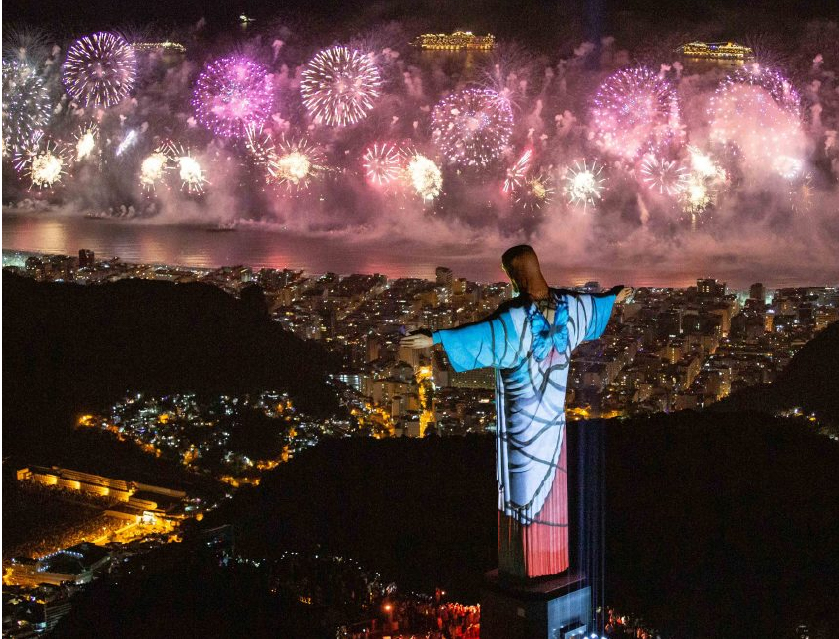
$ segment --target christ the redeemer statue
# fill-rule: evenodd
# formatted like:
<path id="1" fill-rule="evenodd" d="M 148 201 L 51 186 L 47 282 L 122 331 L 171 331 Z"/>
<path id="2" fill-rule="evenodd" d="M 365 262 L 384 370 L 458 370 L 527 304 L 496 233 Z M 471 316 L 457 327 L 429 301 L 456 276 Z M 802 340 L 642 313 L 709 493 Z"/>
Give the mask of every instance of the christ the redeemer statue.
<path id="1" fill-rule="evenodd" d="M 496 368 L 497 462 L 499 527 L 499 572 L 509 576 L 524 578 L 560 574 L 569 567 L 568 511 L 565 396 L 572 351 L 582 342 L 600 337 L 609 321 L 614 304 L 624 302 L 632 293 L 632 289 L 619 286 L 604 294 L 591 295 L 549 287 L 541 272 L 536 254 L 530 246 L 520 245 L 507 250 L 502 257 L 502 266 L 510 279 L 517 297 L 503 304 L 486 320 L 436 332 L 419 331 L 403 339 L 400 345 L 413 348 L 427 348 L 441 343 L 454 369 L 458 372 L 484 367 Z"/>

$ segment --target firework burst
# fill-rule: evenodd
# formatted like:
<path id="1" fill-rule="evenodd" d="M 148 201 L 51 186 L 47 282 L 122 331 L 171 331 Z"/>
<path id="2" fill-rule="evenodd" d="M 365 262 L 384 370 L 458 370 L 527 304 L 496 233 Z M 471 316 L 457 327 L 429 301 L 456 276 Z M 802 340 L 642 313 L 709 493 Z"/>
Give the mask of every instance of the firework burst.
<path id="1" fill-rule="evenodd" d="M 486 89 L 466 89 L 446 97 L 437 104 L 432 113 L 433 140 L 447 159 L 454 164 L 478 167 L 484 167 L 497 160 L 509 143 L 513 128 L 513 115 L 509 102 L 494 91 Z"/>
<path id="2" fill-rule="evenodd" d="M 386 142 L 382 143 L 375 143 L 364 151 L 362 160 L 366 178 L 369 183 L 375 186 L 382 187 L 386 186 L 398 179 L 403 167 L 403 155 L 397 146 L 391 143 Z"/>
<path id="3" fill-rule="evenodd" d="M 507 169 L 505 180 L 503 186 L 503 192 L 508 194 L 521 187 L 525 180 L 531 164 L 533 154 L 531 149 L 527 149 L 512 166 Z"/>
<path id="4" fill-rule="evenodd" d="M 39 140 L 35 148 L 20 152 L 16 155 L 14 164 L 16 169 L 30 178 L 33 186 L 41 189 L 52 188 L 61 181 L 68 165 L 68 155 L 64 146 L 52 141 Z"/>
<path id="5" fill-rule="evenodd" d="M 727 178 L 725 170 L 720 167 L 711 156 L 705 153 L 695 146 L 689 145 L 687 149 L 690 169 L 684 181 L 684 188 L 679 195 L 684 213 L 690 214 L 693 223 L 697 221 L 699 215 L 714 203 L 719 189 L 725 182 Z"/>
<path id="6" fill-rule="evenodd" d="M 76 136 L 75 153 L 75 157 L 76 161 L 82 161 L 91 157 L 96 148 L 98 132 L 98 126 L 94 124 L 89 124 L 80 129 Z"/>
<path id="7" fill-rule="evenodd" d="M 119 102 L 128 95 L 134 85 L 137 67 L 134 49 L 120 36 L 105 31 L 81 38 L 72 44 L 68 51 L 63 73 L 64 83 L 68 93 L 85 106 L 110 106 Z"/>
<path id="8" fill-rule="evenodd" d="M 416 153 L 411 156 L 406 167 L 406 173 L 408 181 L 417 194 L 421 196 L 423 200 L 428 201 L 432 200 L 440 194 L 442 187 L 442 174 L 439 168 L 435 162 L 429 158 L 421 154 Z"/>
<path id="9" fill-rule="evenodd" d="M 751 63 L 738 68 L 727 76 L 720 85 L 716 93 L 715 100 L 743 87 L 755 87 L 766 93 L 781 109 L 796 117 L 800 117 L 801 99 L 799 94 L 790 81 L 777 70 L 763 66 L 758 63 Z"/>
<path id="10" fill-rule="evenodd" d="M 577 162 L 566 170 L 564 190 L 570 204 L 575 205 L 582 205 L 584 210 L 589 206 L 594 207 L 602 197 L 605 179 L 602 175 L 604 166 L 593 160 L 589 166 L 584 160 L 582 163 Z"/>
<path id="11" fill-rule="evenodd" d="M 663 195 L 674 196 L 684 191 L 687 185 L 688 178 L 687 169 L 675 160 L 666 160 L 647 153 L 641 162 L 639 169 L 642 181 L 646 187 Z"/>
<path id="12" fill-rule="evenodd" d="M 181 182 L 181 189 L 191 195 L 199 195 L 204 192 L 207 181 L 205 172 L 200 162 L 192 155 L 190 150 L 172 142 L 168 142 L 156 151 L 162 153 L 175 167 Z M 161 158 L 157 157 L 146 167 L 149 171 L 148 177 L 152 176 L 159 170 L 158 177 L 153 180 L 156 185 L 168 167 L 168 163 L 164 163 L 161 168 L 158 164 Z M 146 158 L 147 161 L 155 155 Z M 142 180 L 142 166 L 141 168 L 141 184 Z"/>
<path id="13" fill-rule="evenodd" d="M 274 93 L 272 77 L 266 68 L 242 56 L 231 56 L 216 60 L 206 66 L 196 82 L 192 104 L 198 121 L 215 134 L 222 137 L 242 137 L 250 127 L 261 126 L 271 114 L 274 106 Z"/>
<path id="14" fill-rule="evenodd" d="M 524 183 L 515 192 L 515 203 L 524 209 L 533 211 L 538 210 L 550 202 L 554 193 L 553 181 L 548 173 L 540 172 L 525 179 Z"/>
<path id="15" fill-rule="evenodd" d="M 40 65 L 48 58 L 51 47 L 48 37 L 43 31 L 27 27 L 19 28 L 3 26 L 2 56 L 4 61 L 15 61 L 29 65 Z"/>
<path id="16" fill-rule="evenodd" d="M 32 66 L 13 60 L 2 62 L 2 137 L 4 154 L 16 154 L 32 146 L 42 128 L 46 126 L 50 117 L 50 105 L 48 92 L 43 79 Z"/>
<path id="17" fill-rule="evenodd" d="M 246 147 L 257 164 L 266 168 L 270 161 L 275 155 L 275 148 L 272 137 L 268 132 L 264 131 L 261 126 L 257 127 L 252 125 L 247 127 L 246 132 Z"/>
<path id="18" fill-rule="evenodd" d="M 795 166 L 802 167 L 806 140 L 801 124 L 800 97 L 790 82 L 779 73 L 756 64 L 750 64 L 732 73 L 723 81 L 710 101 L 709 112 L 712 142 L 734 147 L 740 159 L 759 173 L 770 167 L 779 175 L 786 177 Z"/>
<path id="19" fill-rule="evenodd" d="M 691 173 L 704 180 L 719 180 L 724 181 L 726 178 L 726 172 L 714 160 L 711 156 L 705 153 L 695 146 L 689 145 L 687 148 L 689 156 L 691 169 Z"/>
<path id="20" fill-rule="evenodd" d="M 170 158 L 163 149 L 158 149 L 143 160 L 140 166 L 140 184 L 143 189 L 149 191 L 154 190 L 158 184 L 162 183 L 169 168 Z"/>
<path id="21" fill-rule="evenodd" d="M 682 207 L 685 212 L 693 215 L 697 215 L 703 212 L 712 202 L 712 194 L 706 182 L 700 177 L 694 174 L 690 174 L 685 182 L 685 187 L 681 194 Z"/>
<path id="22" fill-rule="evenodd" d="M 315 145 L 305 138 L 296 139 L 283 137 L 277 145 L 268 161 L 267 170 L 270 181 L 286 186 L 291 191 L 306 189 L 311 181 L 325 170 L 325 159 L 319 146 Z"/>
<path id="23" fill-rule="evenodd" d="M 352 125 L 367 117 L 382 91 L 381 73 L 368 54 L 342 46 L 334 46 L 318 53 L 306 66 L 302 73 L 300 89 L 304 105 L 313 117 L 329 126 L 347 126 Z"/>
<path id="24" fill-rule="evenodd" d="M 607 78 L 594 98 L 594 105 L 591 111 L 591 118 L 598 144 L 606 151 L 626 159 L 635 159 L 652 145 L 669 143 L 678 138 L 681 130 L 679 109 L 676 91 L 670 83 L 648 68 L 642 67 L 622 70 Z"/>

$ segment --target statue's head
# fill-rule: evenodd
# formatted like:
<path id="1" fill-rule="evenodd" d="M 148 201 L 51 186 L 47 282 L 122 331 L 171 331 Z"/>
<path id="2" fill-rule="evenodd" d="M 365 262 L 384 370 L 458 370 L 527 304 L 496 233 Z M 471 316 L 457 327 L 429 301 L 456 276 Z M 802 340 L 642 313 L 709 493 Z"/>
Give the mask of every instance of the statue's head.
<path id="1" fill-rule="evenodd" d="M 501 259 L 503 269 L 510 279 L 515 292 L 526 292 L 535 284 L 543 283 L 544 279 L 540 267 L 537 255 L 531 246 L 522 244 L 513 247 L 504 252 Z"/>

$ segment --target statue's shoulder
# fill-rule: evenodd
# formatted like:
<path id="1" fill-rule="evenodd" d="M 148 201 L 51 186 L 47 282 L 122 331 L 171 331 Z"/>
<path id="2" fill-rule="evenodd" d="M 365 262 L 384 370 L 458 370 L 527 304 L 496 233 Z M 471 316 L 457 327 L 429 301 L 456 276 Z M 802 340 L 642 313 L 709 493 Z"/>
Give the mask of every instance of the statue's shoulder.
<path id="1" fill-rule="evenodd" d="M 574 298 L 574 299 L 578 298 L 581 294 L 580 292 L 572 289 L 558 288 L 551 287 L 550 289 L 555 299 L 559 300 L 562 299 Z"/>
<path id="2" fill-rule="evenodd" d="M 501 303 L 493 314 L 496 316 L 500 316 L 501 314 L 508 313 L 517 309 L 524 309 L 530 306 L 530 299 L 526 296 L 519 296 Z"/>

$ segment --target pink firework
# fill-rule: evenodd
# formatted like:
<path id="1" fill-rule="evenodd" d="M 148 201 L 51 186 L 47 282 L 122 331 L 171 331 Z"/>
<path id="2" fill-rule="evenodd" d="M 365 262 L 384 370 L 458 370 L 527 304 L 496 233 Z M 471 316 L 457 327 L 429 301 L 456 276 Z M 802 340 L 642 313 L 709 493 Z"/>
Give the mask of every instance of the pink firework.
<path id="1" fill-rule="evenodd" d="M 206 66 L 196 82 L 192 104 L 198 121 L 217 135 L 223 137 L 240 137 L 245 135 L 248 127 L 262 125 L 272 113 L 274 104 L 272 80 L 267 68 L 242 56 L 232 56 L 216 60 Z"/>
<path id="2" fill-rule="evenodd" d="M 675 89 L 667 80 L 648 68 L 641 67 L 619 70 L 604 81 L 594 99 L 594 104 L 591 110 L 591 119 L 598 143 L 604 150 L 626 159 L 635 159 L 650 146 L 668 142 L 679 135 L 680 127 L 679 106 Z"/>
<path id="3" fill-rule="evenodd" d="M 387 185 L 399 178 L 403 170 L 404 158 L 398 147 L 391 143 L 386 142 L 382 143 L 375 143 L 367 148 L 363 155 L 363 165 L 367 181 L 372 185 L 382 187 Z"/>
<path id="4" fill-rule="evenodd" d="M 738 91 L 740 87 L 755 87 L 772 99 L 779 108 L 795 117 L 800 117 L 801 100 L 797 91 L 789 80 L 776 70 L 761 65 L 757 63 L 752 63 L 739 68 L 727 76 L 720 85 L 712 103 L 721 99 L 733 92 Z"/>
<path id="5" fill-rule="evenodd" d="M 477 167 L 484 167 L 496 161 L 509 143 L 513 130 L 513 114 L 508 100 L 494 91 L 486 89 L 466 89 L 445 97 L 435 106 L 432 113 L 432 138 L 448 161 L 454 164 Z"/>
<path id="6" fill-rule="evenodd" d="M 63 71 L 63 80 L 68 93 L 74 98 L 86 106 L 110 106 L 119 102 L 128 95 L 134 85 L 137 69 L 137 65 L 134 50 L 122 37 L 111 33 L 101 32 L 77 40 L 69 48 Z"/>
<path id="7" fill-rule="evenodd" d="M 524 182 L 531 165 L 533 153 L 531 149 L 527 149 L 515 163 L 507 169 L 506 177 L 504 182 L 503 189 L 503 193 L 510 193 L 522 186 Z"/>
<path id="8" fill-rule="evenodd" d="M 712 142 L 735 148 L 744 165 L 759 174 L 764 173 L 767 166 L 774 168 L 782 176 L 788 174 L 787 166 L 803 164 L 806 148 L 806 137 L 801 123 L 800 97 L 790 82 L 777 72 L 754 64 L 739 69 L 731 74 L 723 81 L 710 102 L 709 110 L 710 134 Z M 789 158 L 788 162 L 780 162 L 779 158 Z"/>

